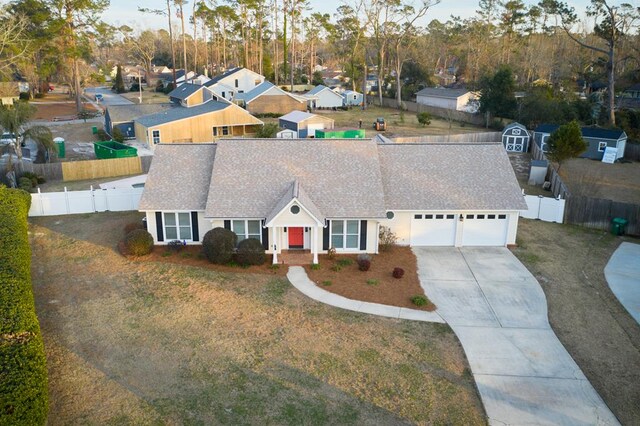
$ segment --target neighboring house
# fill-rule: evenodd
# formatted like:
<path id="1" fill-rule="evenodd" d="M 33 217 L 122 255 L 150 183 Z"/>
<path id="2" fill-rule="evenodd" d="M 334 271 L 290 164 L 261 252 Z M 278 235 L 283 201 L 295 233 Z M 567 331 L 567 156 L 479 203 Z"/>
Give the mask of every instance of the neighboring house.
<path id="1" fill-rule="evenodd" d="M 588 143 L 588 148 L 580 157 L 598 160 L 602 160 L 606 147 L 617 148 L 616 159 L 623 157 L 626 145 L 627 137 L 626 133 L 622 130 L 613 130 L 589 127 L 581 127 L 583 139 Z M 538 126 L 533 132 L 534 142 L 544 152 L 548 152 L 547 141 L 551 134 L 560 127 L 558 125 L 545 124 Z"/>
<path id="2" fill-rule="evenodd" d="M 176 85 L 178 86 L 195 77 L 196 75 L 194 72 L 190 71 L 186 74 L 184 69 L 176 70 Z M 156 78 L 161 81 L 166 88 L 169 83 L 173 84 L 173 70 L 168 71 L 157 75 Z"/>
<path id="3" fill-rule="evenodd" d="M 267 113 L 284 114 L 289 111 L 295 110 L 304 111 L 308 108 L 306 99 L 283 90 L 268 81 L 265 81 L 248 92 L 242 93 L 238 93 L 234 95 L 234 102 L 244 108 L 252 114 L 262 114 Z"/>
<path id="4" fill-rule="evenodd" d="M 625 98 L 640 99 L 640 83 L 633 85 L 625 90 L 623 93 L 623 97 Z"/>
<path id="5" fill-rule="evenodd" d="M 334 128 L 334 120 L 330 118 L 306 112 L 298 111 L 293 111 L 279 118 L 279 126 L 284 129 L 288 129 L 296 132 L 298 138 L 315 137 L 315 130 L 332 129 Z"/>
<path id="6" fill-rule="evenodd" d="M 502 134 L 502 142 L 507 152 L 527 152 L 529 148 L 529 144 L 530 136 L 525 126 L 517 122 L 513 122 L 504 127 Z"/>
<path id="7" fill-rule="evenodd" d="M 13 103 L 18 101 L 20 96 L 20 88 L 18 82 L 0 82 L 0 105 L 13 105 Z"/>
<path id="8" fill-rule="evenodd" d="M 113 135 L 113 130 L 117 126 L 126 138 L 130 139 L 135 138 L 135 120 L 143 116 L 157 113 L 173 107 L 171 103 L 164 103 L 162 104 L 145 104 L 117 105 L 107 106 L 104 117 L 104 129 L 109 135 Z"/>
<path id="9" fill-rule="evenodd" d="M 282 250 L 305 249 L 310 251 L 314 263 L 318 263 L 318 254 L 333 248 L 339 253 L 378 253 L 379 226 L 387 226 L 397 235 L 399 244 L 417 246 L 503 246 L 515 244 L 519 212 L 527 208 L 508 158 L 501 144 L 376 144 L 373 140 L 241 139 L 221 140 L 216 144 L 177 146 L 157 145 L 138 210 L 145 212 L 149 231 L 157 244 L 166 244 L 173 240 L 182 240 L 189 244 L 199 244 L 207 230 L 222 226 L 236 233 L 239 241 L 249 238 L 260 240 L 267 252 L 274 254 L 274 264 Z"/>
<path id="10" fill-rule="evenodd" d="M 304 95 L 303 96 L 308 99 L 310 109 L 338 108 L 343 106 L 344 99 L 340 94 L 323 85 L 318 85 Z"/>
<path id="11" fill-rule="evenodd" d="M 168 94 L 174 106 L 156 113 L 143 116 L 136 119 L 134 129 L 137 139 L 148 144 L 151 148 L 160 143 L 204 143 L 211 142 L 223 137 L 242 137 L 254 135 L 259 127 L 264 124 L 245 110 L 221 98 L 206 87 L 196 84 L 184 83 Z"/>
<path id="12" fill-rule="evenodd" d="M 239 93 L 246 93 L 254 89 L 265 81 L 265 77 L 246 68 L 239 67 L 232 69 L 212 78 L 203 84 L 220 96 L 230 101 L 234 100 L 234 96 Z"/>
<path id="13" fill-rule="evenodd" d="M 362 94 L 356 91 L 350 90 L 346 90 L 342 92 L 343 102 L 343 106 L 362 106 L 364 98 Z"/>
<path id="14" fill-rule="evenodd" d="M 469 102 L 469 101 L 477 99 L 476 94 L 466 89 L 450 89 L 441 87 L 439 88 L 425 88 L 416 93 L 416 103 L 424 105 L 431 106 L 453 110 L 464 110 L 464 108 Z"/>

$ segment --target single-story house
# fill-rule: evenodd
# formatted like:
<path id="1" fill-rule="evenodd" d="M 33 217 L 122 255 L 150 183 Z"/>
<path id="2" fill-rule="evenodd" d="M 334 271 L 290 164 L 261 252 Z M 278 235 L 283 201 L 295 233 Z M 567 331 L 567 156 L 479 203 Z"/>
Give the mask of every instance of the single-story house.
<path id="1" fill-rule="evenodd" d="M 242 67 L 238 67 L 229 70 L 217 76 L 213 77 L 208 81 L 204 85 L 220 96 L 230 101 L 233 101 L 235 95 L 239 93 L 246 93 L 254 89 L 265 81 L 265 77 L 251 70 Z"/>
<path id="2" fill-rule="evenodd" d="M 301 111 L 293 111 L 279 118 L 279 127 L 297 132 L 298 138 L 315 137 L 315 130 L 332 129 L 334 128 L 334 120 L 324 116 Z"/>
<path id="3" fill-rule="evenodd" d="M 338 93 L 323 85 L 318 85 L 304 95 L 303 96 L 308 99 L 310 109 L 337 108 L 343 106 L 344 98 Z"/>
<path id="4" fill-rule="evenodd" d="M 464 108 L 469 102 L 469 101 L 477 99 L 476 94 L 466 89 L 452 89 L 440 87 L 438 88 L 433 88 L 429 87 L 423 89 L 416 93 L 416 103 L 424 105 L 431 106 L 453 110 L 464 110 Z"/>
<path id="5" fill-rule="evenodd" d="M 517 122 L 513 122 L 504 127 L 502 134 L 502 142 L 507 152 L 527 152 L 529 148 L 529 144 L 530 136 L 525 126 Z"/>
<path id="6" fill-rule="evenodd" d="M 623 97 L 631 98 L 636 99 L 640 99 L 640 83 L 632 85 L 623 92 Z"/>
<path id="7" fill-rule="evenodd" d="M 622 130 L 618 129 L 613 130 L 591 127 L 582 127 L 581 130 L 583 139 L 587 142 L 588 148 L 580 157 L 598 160 L 602 160 L 606 147 L 617 148 L 616 159 L 623 157 L 626 145 L 627 137 L 626 133 Z M 559 125 L 551 124 L 542 124 L 535 129 L 533 134 L 534 142 L 544 153 L 548 151 L 546 142 L 552 133 L 559 128 Z"/>
<path id="8" fill-rule="evenodd" d="M 311 250 L 309 262 L 318 263 L 318 254 L 333 248 L 339 253 L 377 253 L 380 226 L 387 226 L 397 235 L 399 244 L 418 246 L 503 246 L 515 244 L 519 212 L 527 208 L 508 158 L 501 144 L 378 144 L 371 140 L 247 139 L 222 140 L 215 144 L 177 146 L 161 144 L 157 146 L 138 209 L 146 214 L 148 229 L 156 244 L 166 244 L 173 240 L 182 240 L 189 244 L 200 244 L 205 233 L 215 227 L 224 227 L 236 233 L 239 240 L 254 238 L 261 242 L 275 263 L 282 250 L 302 249 Z"/>
<path id="9" fill-rule="evenodd" d="M 107 106 L 104 117 L 104 129 L 109 135 L 113 135 L 113 128 L 119 128 L 124 136 L 129 139 L 135 138 L 135 120 L 143 116 L 157 113 L 163 111 L 172 107 L 173 105 L 169 103 L 163 103 L 161 104 L 141 104 L 119 105 L 113 105 Z"/>
<path id="10" fill-rule="evenodd" d="M 343 102 L 343 106 L 360 106 L 364 103 L 364 98 L 363 94 L 356 91 L 351 90 L 347 90 L 342 92 Z"/>
<path id="11" fill-rule="evenodd" d="M 137 140 L 145 143 L 152 149 L 159 143 L 169 144 L 174 143 L 208 143 L 223 137 L 241 137 L 252 136 L 264 123 L 250 114 L 245 110 L 234 104 L 214 100 L 210 100 L 197 106 L 187 107 L 178 106 L 153 114 L 138 118 L 135 122 L 135 132 Z"/>
<path id="12" fill-rule="evenodd" d="M 234 103 L 243 107 L 252 114 L 260 114 L 269 113 L 284 114 L 288 111 L 299 110 L 297 111 L 304 111 L 308 108 L 306 99 L 283 90 L 268 81 L 265 81 L 248 92 L 238 93 L 234 96 Z"/>

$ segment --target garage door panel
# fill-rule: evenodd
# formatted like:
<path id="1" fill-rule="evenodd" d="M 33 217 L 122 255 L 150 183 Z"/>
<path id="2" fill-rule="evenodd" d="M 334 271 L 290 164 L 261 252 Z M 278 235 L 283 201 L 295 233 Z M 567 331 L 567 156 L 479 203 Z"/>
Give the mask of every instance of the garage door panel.
<path id="1" fill-rule="evenodd" d="M 418 214 L 412 219 L 411 234 L 411 245 L 416 246 L 453 246 L 455 242 L 456 222 L 455 215 L 451 214 Z"/>
<path id="2" fill-rule="evenodd" d="M 507 214 L 470 214 L 465 216 L 463 228 L 462 246 L 505 246 L 508 227 Z"/>

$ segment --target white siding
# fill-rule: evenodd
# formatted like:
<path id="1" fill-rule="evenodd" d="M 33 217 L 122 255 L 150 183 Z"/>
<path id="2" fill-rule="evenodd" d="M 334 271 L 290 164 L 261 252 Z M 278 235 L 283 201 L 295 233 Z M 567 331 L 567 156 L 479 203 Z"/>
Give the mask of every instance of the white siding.
<path id="1" fill-rule="evenodd" d="M 457 108 L 457 103 L 456 99 L 436 97 L 427 96 L 423 96 L 417 95 L 417 103 L 420 104 L 454 110 L 458 109 Z"/>
<path id="2" fill-rule="evenodd" d="M 147 226 L 147 230 L 153 237 L 155 244 L 160 245 L 165 245 L 170 241 L 166 239 L 162 242 L 158 242 L 157 229 L 155 211 L 146 211 Z M 195 242 L 188 242 L 189 245 L 196 245 L 201 244 L 204 235 L 208 230 L 212 229 L 210 220 L 205 219 L 203 211 L 198 211 L 198 225 L 199 241 Z"/>
<path id="3" fill-rule="evenodd" d="M 317 94 L 318 98 L 315 102 L 317 108 L 328 108 L 341 107 L 343 104 L 343 98 L 338 94 L 330 90 L 323 90 Z"/>

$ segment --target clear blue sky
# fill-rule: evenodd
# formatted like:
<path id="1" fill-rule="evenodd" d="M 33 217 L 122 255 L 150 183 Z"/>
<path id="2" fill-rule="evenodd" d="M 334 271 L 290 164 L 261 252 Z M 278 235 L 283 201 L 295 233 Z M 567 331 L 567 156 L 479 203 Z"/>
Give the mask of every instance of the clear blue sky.
<path id="1" fill-rule="evenodd" d="M 135 29 L 158 28 L 166 28 L 166 19 L 158 16 L 141 14 L 137 11 L 137 7 L 150 8 L 162 8 L 167 2 L 163 0 L 111 0 L 111 6 L 103 15 L 104 20 L 115 25 L 127 25 Z M 443 0 L 440 4 L 433 7 L 427 14 L 422 23 L 424 26 L 434 18 L 445 22 L 451 15 L 460 16 L 465 18 L 474 14 L 478 4 L 478 0 Z M 312 10 L 333 15 L 340 4 L 342 4 L 341 0 L 309 0 Z M 568 3 L 573 5 L 581 16 L 589 0 L 573 0 Z M 538 0 L 525 0 L 526 4 L 538 3 Z M 191 8 L 194 0 L 190 0 L 187 8 Z M 636 4 L 637 0 L 630 2 Z"/>

